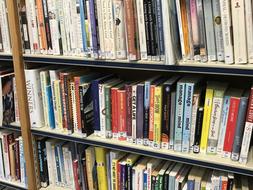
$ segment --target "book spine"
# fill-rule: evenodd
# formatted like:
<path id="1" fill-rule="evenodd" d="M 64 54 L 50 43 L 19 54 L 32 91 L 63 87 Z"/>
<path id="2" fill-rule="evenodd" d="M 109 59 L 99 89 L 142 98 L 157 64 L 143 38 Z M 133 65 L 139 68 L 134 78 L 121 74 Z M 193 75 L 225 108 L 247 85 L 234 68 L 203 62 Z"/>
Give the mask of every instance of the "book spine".
<path id="1" fill-rule="evenodd" d="M 52 145 L 53 155 L 54 153 L 55 168 L 54 168 L 56 172 L 55 171 L 56 177 L 55 175 L 56 179 L 55 177 L 56 181 L 56 184 L 61 185 L 62 179 L 60 167 L 59 155 L 57 149 L 56 145 Z"/>
<path id="2" fill-rule="evenodd" d="M 161 138 L 162 120 L 162 87 L 160 86 L 155 88 L 154 101 L 154 142 L 153 146 L 156 148 L 160 149 L 161 143 Z"/>
<path id="3" fill-rule="evenodd" d="M 174 149 L 174 133 L 175 135 L 174 131 L 175 127 L 174 128 L 175 124 L 175 120 L 176 106 L 176 91 L 172 91 L 171 94 L 171 107 L 169 111 L 170 111 L 170 136 L 169 149 Z"/>
<path id="4" fill-rule="evenodd" d="M 182 149 L 182 152 L 189 152 L 190 146 L 190 133 L 192 112 L 193 93 L 194 91 L 194 84 L 186 83 L 185 86 L 185 93 L 184 112 L 183 129 Z"/>
<path id="5" fill-rule="evenodd" d="M 20 168 L 20 155 L 19 144 L 19 140 L 16 139 L 14 147 L 14 152 L 15 154 L 14 158 L 15 156 L 15 180 L 16 180 L 20 181 L 21 177 Z"/>
<path id="6" fill-rule="evenodd" d="M 61 182 L 62 181 L 61 185 L 62 183 L 62 186 L 66 186 L 67 183 L 66 178 L 66 173 L 64 167 L 63 151 L 62 146 L 63 145 L 59 144 L 57 145 L 57 149 L 59 157 L 59 162 L 60 170 L 62 178 Z"/>
<path id="7" fill-rule="evenodd" d="M 145 82 L 144 89 L 144 125 L 143 129 L 144 145 L 146 145 L 146 147 L 149 143 L 149 119 L 150 103 L 150 82 L 146 81 L 148 82 Z"/>
<path id="8" fill-rule="evenodd" d="M 47 107 L 48 109 L 48 103 L 46 99 L 47 99 L 46 92 L 46 88 L 48 76 L 48 73 L 46 72 L 40 72 L 41 89 L 42 96 L 43 110 L 44 116 L 45 126 L 48 127 L 49 127 L 49 123 L 48 112 Z"/>
<path id="9" fill-rule="evenodd" d="M 99 39 L 100 47 L 99 51 L 99 55 L 101 59 L 104 59 L 106 54 L 105 47 L 107 45 L 106 42 L 104 35 L 105 29 L 106 31 L 106 26 L 104 24 L 104 19 L 105 13 L 104 15 L 105 2 L 100 0 L 97 0 L 96 2 L 97 10 L 96 8 L 97 12 L 98 28 Z"/>
<path id="10" fill-rule="evenodd" d="M 19 109 L 18 102 L 17 91 L 16 84 L 16 80 L 14 76 L 13 79 L 13 86 L 14 100 L 15 114 L 15 122 L 18 123 L 20 122 Z"/>
<path id="11" fill-rule="evenodd" d="M 232 2 L 231 0 L 232 18 L 233 31 L 234 45 L 234 62 L 237 64 L 243 64 L 247 63 L 247 45 L 245 21 L 245 9 L 244 0 L 233 0 Z"/>
<path id="12" fill-rule="evenodd" d="M 204 7 L 204 16 L 205 20 L 206 38 L 207 45 L 208 57 L 208 61 L 215 61 L 217 59 L 216 52 L 215 35 L 214 27 L 213 22 L 213 14 L 212 5 L 212 1 L 206 0 L 203 1 Z"/>
<path id="13" fill-rule="evenodd" d="M 111 177 L 112 183 L 112 190 L 117 190 L 117 160 L 113 159 L 112 162 L 112 173 Z"/>
<path id="14" fill-rule="evenodd" d="M 137 85 L 133 85 L 132 88 L 132 107 L 131 105 L 132 109 L 132 137 L 134 144 L 136 141 L 136 137 L 137 139 L 136 135 L 137 131 L 136 133 L 137 125 Z"/>
<path id="15" fill-rule="evenodd" d="M 113 5 L 112 1 L 114 0 L 108 0 L 107 3 L 107 12 L 108 26 L 108 30 L 109 42 L 108 47 L 110 51 L 108 52 L 109 54 L 109 58 L 112 59 L 116 59 L 116 46 L 115 37 L 114 22 L 114 18 Z"/>
<path id="16" fill-rule="evenodd" d="M 65 98 L 66 102 L 66 124 L 68 125 L 66 125 L 68 133 L 69 134 L 73 133 L 73 123 L 72 106 L 71 93 L 70 80 L 69 80 L 67 75 L 65 75 L 63 80 L 64 90 L 65 90 L 64 93 Z"/>
<path id="17" fill-rule="evenodd" d="M 231 96 L 230 102 L 230 106 L 228 116 L 227 126 L 225 135 L 223 151 L 223 156 L 226 157 L 230 157 L 231 155 L 232 150 L 233 146 L 233 143 L 235 135 L 236 126 L 238 115 L 239 108 L 240 102 L 240 98 L 232 97 Z"/>
<path id="18" fill-rule="evenodd" d="M 136 3 L 137 9 L 138 21 L 139 37 L 140 47 L 141 59 L 143 60 L 147 59 L 147 53 L 146 36 L 145 24 L 144 15 L 144 4 L 143 0 L 137 0 Z"/>
<path id="19" fill-rule="evenodd" d="M 153 142 L 154 138 L 154 102 L 155 86 L 153 85 L 151 85 L 150 90 L 150 104 L 149 108 L 150 106 L 149 113 L 149 141 L 150 143 Z"/>
<path id="20" fill-rule="evenodd" d="M 99 135 L 100 127 L 100 120 L 99 103 L 99 85 L 97 81 L 93 81 L 92 84 L 92 89 L 93 105 L 93 109 L 95 118 L 94 123 L 94 133 L 95 135 Z"/>
<path id="21" fill-rule="evenodd" d="M 103 27 L 99 29 L 103 29 L 101 33 L 101 39 L 103 36 L 103 42 L 101 48 L 104 48 L 100 50 L 104 52 L 100 52 L 103 53 L 102 58 L 108 58 L 109 60 L 108 54 L 109 56 L 109 34 L 108 29 L 109 31 L 109 26 L 107 16 L 108 16 L 107 13 L 107 1 L 102 1 L 100 0 L 101 6 L 101 11 L 102 11 L 101 15 L 102 19 L 101 19 L 102 21 L 101 26 Z"/>
<path id="22" fill-rule="evenodd" d="M 114 21 L 115 27 L 114 25 L 115 35 L 116 51 L 116 55 L 117 59 L 126 59 L 127 55 L 126 38 L 126 28 L 124 21 L 125 23 L 125 16 L 124 1 L 120 0 L 115 0 L 113 1 L 114 15 Z"/>
<path id="23" fill-rule="evenodd" d="M 104 89 L 104 85 L 100 84 L 99 85 L 99 109 L 100 121 L 100 125 L 99 136 L 100 136 L 104 138 L 105 138 L 106 134 L 105 117 L 105 98 Z"/>
<path id="24" fill-rule="evenodd" d="M 171 118 L 170 118 L 171 100 L 171 92 L 170 85 L 165 85 L 167 84 L 163 85 L 162 94 L 163 92 L 162 99 L 162 113 L 161 138 L 162 143 L 161 146 L 163 149 L 167 149 L 169 148 L 170 134 L 170 128 L 173 126 L 170 126 L 170 122 Z"/>
<path id="25" fill-rule="evenodd" d="M 137 85 L 136 94 L 137 95 L 136 98 L 137 102 L 136 100 L 136 131 L 137 144 L 143 144 L 143 136 L 144 112 L 144 99 L 143 101 L 144 95 L 144 86 L 140 85 Z"/>
<path id="26" fill-rule="evenodd" d="M 224 101 L 222 109 L 221 119 L 219 135 L 217 147 L 217 153 L 221 155 L 223 151 L 224 142 L 226 130 L 227 124 L 228 115 L 230 104 L 230 98 L 229 96 L 225 96 L 224 99 Z"/>
<path id="27" fill-rule="evenodd" d="M 54 110 L 53 105 L 52 92 L 51 85 L 47 85 L 49 86 L 46 86 L 46 94 L 45 92 L 47 100 L 48 104 L 47 102 L 48 107 L 47 108 L 47 112 L 49 120 L 49 126 L 51 129 L 55 129 L 55 123 Z"/>
<path id="28" fill-rule="evenodd" d="M 232 64 L 234 61 L 233 42 L 232 31 L 232 24 L 231 11 L 230 7 L 231 5 L 231 1 L 229 0 L 221 0 L 220 2 L 221 14 L 222 26 L 224 45 L 224 49 L 225 63 L 228 64 Z"/>
<path id="29" fill-rule="evenodd" d="M 106 123 L 106 138 L 112 138 L 112 133 L 111 118 L 112 117 L 111 114 L 111 91 L 109 87 L 105 87 L 105 107 Z"/>
<path id="30" fill-rule="evenodd" d="M 81 133 L 81 108 L 80 110 L 81 101 L 84 101 L 80 99 L 82 99 L 82 95 L 79 91 L 80 87 L 79 89 L 80 83 L 80 79 L 79 77 L 75 77 L 74 80 L 74 90 L 75 88 L 74 94 L 76 102 L 76 104 L 73 104 L 73 108 L 75 105 L 75 108 L 76 114 L 73 114 L 74 118 L 74 127 L 76 122 L 76 126 L 78 133 Z"/>
<path id="31" fill-rule="evenodd" d="M 121 90 L 117 92 L 118 106 L 118 135 L 118 139 L 121 141 L 125 141 L 127 137 L 126 119 L 126 92 L 125 90 Z"/>
<path id="32" fill-rule="evenodd" d="M 240 101 L 239 111 L 236 125 L 236 129 L 235 134 L 232 151 L 231 159 L 235 161 L 237 161 L 239 160 L 241 145 L 242 143 L 243 133 L 245 122 L 248 103 L 248 97 L 242 97 Z"/>
<path id="33" fill-rule="evenodd" d="M 77 190 L 81 190 L 80 183 L 78 177 L 78 160 L 73 160 L 73 172 L 74 176 L 72 177 L 74 177 L 75 189 Z"/>
<path id="34" fill-rule="evenodd" d="M 21 4 L 20 19 L 21 21 L 20 25 L 21 23 L 22 36 L 24 47 L 24 53 L 27 54 L 31 53 L 30 45 L 30 41 L 28 31 L 28 25 L 26 13 L 26 9 L 25 4 Z"/>
<path id="35" fill-rule="evenodd" d="M 247 0 L 243 3 L 245 3 L 245 21 L 246 27 L 245 25 L 246 30 L 247 42 L 247 47 L 248 61 L 249 63 L 253 63 L 253 42 L 252 44 L 253 40 L 253 12 L 251 6 L 252 8 L 252 1 L 247 1 Z"/>
<path id="36" fill-rule="evenodd" d="M 111 94 L 112 110 L 112 135 L 114 139 L 117 139 L 118 137 L 118 125 L 117 120 L 118 122 L 117 102 L 118 104 L 117 97 L 117 89 L 111 89 Z"/>
<path id="37" fill-rule="evenodd" d="M 52 94 L 53 108 L 54 114 L 55 124 L 55 128 L 59 129 L 59 120 L 57 110 L 56 98 L 57 100 L 56 96 L 55 85 L 54 80 L 49 79 L 51 80 L 51 88 Z"/>
<path id="38" fill-rule="evenodd" d="M 95 13 L 94 0 L 89 0 L 89 10 L 90 16 L 91 32 L 92 46 L 92 50 L 94 58 L 97 58 L 98 56 L 98 46 L 97 31 L 96 24 Z"/>
<path id="39" fill-rule="evenodd" d="M 253 90 L 251 87 L 251 91 L 248 104 L 246 119 L 244 130 L 243 137 L 241 145 L 241 148 L 239 162 L 242 163 L 246 163 L 248 158 L 250 144 L 251 140 L 253 125 Z"/>
<path id="40" fill-rule="evenodd" d="M 0 5 L 2 7 L 0 7 L 2 15 L 1 13 L 0 17 L 1 15 L 1 22 L 0 22 L 2 34 L 3 48 L 5 53 L 10 53 L 11 51 L 11 44 L 9 31 L 8 16 L 7 18 L 8 14 L 8 13 L 6 5 L 6 1 L 2 1 Z"/>
<path id="41" fill-rule="evenodd" d="M 223 102 L 223 98 L 219 97 L 214 97 L 213 100 L 212 110 L 210 124 L 208 139 L 208 142 L 207 153 L 214 154 L 216 154 L 217 151 L 218 137 L 220 129 L 221 115 Z"/>
<path id="42" fill-rule="evenodd" d="M 132 86 L 130 85 L 126 85 L 125 90 L 126 88 L 126 120 L 127 136 L 127 141 L 129 142 L 133 142 L 132 135 Z"/>
<path id="43" fill-rule="evenodd" d="M 148 60 L 151 60 L 151 45 L 149 27 L 148 12 L 148 0 L 143 0 L 143 4 L 144 20 L 145 26 L 146 40 L 147 56 Z"/>
<path id="44" fill-rule="evenodd" d="M 4 145 L 2 135 L 1 133 L 0 144 L 0 154 L 1 152 L 0 159 L 0 178 L 3 179 L 5 178 L 5 171 L 4 166 L 5 168 L 4 163 Z M 21 170 L 21 167 L 20 168 Z"/>
<path id="45" fill-rule="evenodd" d="M 185 93 L 185 84 L 183 83 L 179 83 L 177 84 L 176 101 L 176 109 L 175 126 L 175 132 L 174 141 L 174 150 L 177 151 L 181 152 L 182 148 L 182 139 L 183 125 L 184 111 Z"/>
<path id="46" fill-rule="evenodd" d="M 128 56 L 129 60 L 137 60 L 137 50 L 135 42 L 135 36 L 137 32 L 136 29 L 136 22 L 134 14 L 134 1 L 132 0 L 127 0 L 123 3 L 125 3 L 125 12 L 126 30 L 127 42 L 128 52 Z"/>
<path id="47" fill-rule="evenodd" d="M 157 12 L 156 17 L 157 15 L 157 29 L 159 41 L 159 48 L 160 56 L 161 60 L 165 60 L 165 53 L 164 36 L 164 28 L 163 24 L 162 7 L 162 0 L 156 0 L 156 4 Z"/>
<path id="48" fill-rule="evenodd" d="M 220 4 L 220 0 L 213 0 L 212 2 L 213 16 L 213 20 L 215 35 L 216 46 L 217 60 L 220 61 L 224 61 L 224 46 L 223 35 L 221 19 L 221 13 Z"/>
<path id="49" fill-rule="evenodd" d="M 190 0 L 190 10 L 191 22 L 192 38 L 193 48 L 193 52 L 195 60 L 199 60 L 200 52 L 199 29 L 198 20 L 197 7 L 196 0 Z"/>
<path id="50" fill-rule="evenodd" d="M 207 147 L 208 135 L 210 123 L 212 107 L 213 97 L 213 91 L 215 91 L 211 88 L 207 88 L 206 91 L 205 101 L 204 106 L 204 114 L 202 127 L 201 142 L 200 147 L 201 151 L 206 152 Z"/>
<path id="51" fill-rule="evenodd" d="M 72 122 L 73 127 L 73 131 L 75 132 L 79 132 L 78 123 L 77 114 L 77 103 L 76 99 L 77 99 L 75 92 L 76 91 L 75 86 L 75 82 L 71 82 L 70 85 L 70 93 L 71 91 L 70 96 L 71 100 L 72 108 L 70 111 L 72 112 L 73 118 L 73 124 Z M 80 104 L 80 103 L 78 104 L 79 106 Z"/>
<path id="52" fill-rule="evenodd" d="M 58 128 L 62 130 L 64 129 L 63 118 L 63 109 L 62 98 L 61 87 L 60 80 L 56 80 L 55 82 L 54 80 L 54 85 L 56 100 L 56 108 L 57 112 L 56 116 L 58 121 Z"/>
<path id="53" fill-rule="evenodd" d="M 47 0 L 43 0 L 43 5 L 44 21 L 46 35 L 47 45 L 47 50 L 52 50 L 52 41 L 51 36 L 50 25 L 49 18 L 48 7 Z"/>
<path id="54" fill-rule="evenodd" d="M 195 134 L 195 130 L 197 118 L 197 112 L 199 104 L 200 95 L 199 94 L 195 94 L 193 95 L 192 106 L 192 115 L 191 122 L 190 137 L 190 150 L 194 149 L 193 148 Z"/>
<path id="55" fill-rule="evenodd" d="M 202 132 L 202 125 L 204 113 L 204 109 L 203 107 L 199 107 L 197 113 L 196 125 L 195 130 L 195 134 L 193 148 L 193 152 L 195 153 L 199 153 L 200 151 L 201 134 Z"/>
<path id="56" fill-rule="evenodd" d="M 76 0 L 75 7 L 76 24 L 76 25 L 75 29 L 76 27 L 77 39 L 76 37 L 77 43 L 77 48 L 76 55 L 83 56 L 84 56 L 83 39 L 82 21 L 81 18 L 81 7 L 80 0 Z"/>
<path id="57" fill-rule="evenodd" d="M 155 60 L 156 54 L 157 53 L 156 50 L 156 36 L 155 31 L 156 33 L 155 28 L 156 30 L 155 25 L 156 27 L 155 18 L 154 8 L 155 6 L 155 1 L 149 0 L 148 1 L 148 20 L 149 28 L 150 36 L 149 34 L 150 43 L 151 47 L 150 45 L 151 56 L 152 60 Z"/>

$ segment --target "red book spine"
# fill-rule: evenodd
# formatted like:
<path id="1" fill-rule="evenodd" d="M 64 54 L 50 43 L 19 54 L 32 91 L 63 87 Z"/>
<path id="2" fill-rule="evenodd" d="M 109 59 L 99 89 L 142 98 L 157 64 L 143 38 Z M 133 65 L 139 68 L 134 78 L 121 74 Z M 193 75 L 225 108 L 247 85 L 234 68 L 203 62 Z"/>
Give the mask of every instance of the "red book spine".
<path id="1" fill-rule="evenodd" d="M 81 116 L 80 101 L 79 87 L 80 83 L 80 77 L 74 77 L 75 89 L 76 106 L 77 122 L 77 127 L 78 131 L 82 132 L 80 131 L 82 130 L 81 128 Z"/>
<path id="2" fill-rule="evenodd" d="M 75 190 L 81 190 L 79 181 L 78 172 L 78 160 L 74 160 L 73 163 L 73 172 L 74 176 Z"/>
<path id="3" fill-rule="evenodd" d="M 222 190 L 227 190 L 227 188 L 228 182 L 223 180 L 222 183 Z"/>
<path id="4" fill-rule="evenodd" d="M 111 110 L 112 116 L 112 123 L 111 121 L 112 130 L 113 138 L 117 138 L 118 136 L 118 125 L 117 120 L 118 116 L 117 109 L 117 89 L 113 88 L 111 90 L 111 106 L 112 112 Z"/>
<path id="5" fill-rule="evenodd" d="M 67 115 L 66 106 L 67 106 L 65 97 L 65 93 L 64 80 L 64 73 L 60 73 L 60 81 L 61 87 L 62 99 L 63 115 L 63 126 L 64 130 L 67 129 Z"/>
<path id="6" fill-rule="evenodd" d="M 121 176 L 120 178 L 121 174 L 121 166 L 119 160 L 117 163 L 117 183 L 118 189 L 121 189 Z"/>
<path id="7" fill-rule="evenodd" d="M 231 97 L 230 102 L 230 104 L 228 118 L 226 132 L 225 136 L 223 152 L 224 150 L 225 154 L 228 154 L 232 152 L 233 143 L 235 134 L 237 119 L 239 109 L 240 99 L 240 98 L 235 97 Z"/>
<path id="8" fill-rule="evenodd" d="M 248 104 L 248 108 L 247 112 L 246 121 L 247 122 L 253 123 L 253 88 L 251 88 L 251 91 Z"/>
<path id="9" fill-rule="evenodd" d="M 132 137 L 132 86 L 128 85 L 127 84 L 125 88 L 126 90 L 126 121 L 127 135 L 128 137 Z"/>
<path id="10" fill-rule="evenodd" d="M 153 85 L 151 85 L 150 90 L 150 105 L 149 120 L 149 140 L 152 141 L 153 141 L 154 137 L 153 139 L 154 133 L 154 100 L 155 86 Z"/>
<path id="11" fill-rule="evenodd" d="M 118 104 L 118 132 L 119 136 L 118 139 L 122 141 L 126 140 L 127 135 L 126 120 L 126 91 L 124 90 L 120 90 L 117 92 Z"/>

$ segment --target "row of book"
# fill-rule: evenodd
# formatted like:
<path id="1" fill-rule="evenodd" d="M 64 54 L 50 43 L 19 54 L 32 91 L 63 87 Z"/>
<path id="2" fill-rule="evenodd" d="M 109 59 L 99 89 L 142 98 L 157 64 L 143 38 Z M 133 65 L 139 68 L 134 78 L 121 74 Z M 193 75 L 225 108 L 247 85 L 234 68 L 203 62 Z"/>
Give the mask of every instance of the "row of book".
<path id="1" fill-rule="evenodd" d="M 176 0 L 177 14 L 180 35 L 180 40 L 182 55 L 185 60 L 189 59 L 192 60 L 205 62 L 208 61 L 220 61 L 229 64 L 240 64 L 253 63 L 253 46 L 252 42 L 253 38 L 253 23 L 252 0 L 214 0 L 210 1 L 194 0 Z"/>
<path id="2" fill-rule="evenodd" d="M 112 138 L 140 145 L 150 146 L 155 148 L 170 149 L 181 152 L 189 152 L 221 155 L 246 164 L 252 138 L 252 116 L 253 88 L 238 88 L 225 82 L 207 81 L 203 78 L 196 76 L 186 76 L 182 77 L 178 75 L 166 76 L 159 76 L 133 81 L 126 81 L 113 74 L 102 74 L 74 68 L 57 68 L 51 67 L 25 69 L 31 123 L 31 127 L 45 127 L 52 130 L 57 129 L 68 134 L 75 133 L 86 137 L 92 134 L 104 138 Z"/>
<path id="3" fill-rule="evenodd" d="M 179 50 L 179 40 L 176 42 L 178 38 L 177 31 L 176 18 L 175 3 L 167 0 L 165 1 L 158 0 L 154 1 L 150 0 L 52 0 L 19 0 L 18 3 L 22 36 L 23 40 L 24 52 L 28 54 L 44 54 L 74 56 L 83 56 L 95 58 L 112 60 L 117 59 L 140 60 L 162 61 L 167 64 L 174 64 L 177 53 L 173 52 L 174 47 L 173 43 L 177 44 Z M 8 21 L 6 7 L 6 0 L 1 0 L 2 7 L 0 17 L 0 24 L 2 31 L 2 37 L 0 41 L 2 40 L 2 49 L 0 45 L 0 51 L 11 52 L 8 28 Z"/>
<path id="4" fill-rule="evenodd" d="M 151 190 L 208 190 L 220 189 L 222 190 L 243 189 L 248 190 L 253 188 L 249 177 L 236 175 L 230 173 L 202 168 L 197 166 L 190 166 L 185 164 L 137 155 L 136 154 L 126 153 L 114 150 L 110 150 L 100 147 L 86 146 L 78 144 L 68 143 L 44 137 L 37 140 L 39 164 L 43 166 L 40 169 L 40 176 L 41 186 L 45 187 L 49 184 L 56 187 L 60 186 L 67 189 L 86 190 L 140 190 L 144 189 Z M 44 154 L 48 155 L 46 158 Z"/>
<path id="5" fill-rule="evenodd" d="M 20 134 L 15 133 L 5 130 L 0 130 L 0 180 L 11 182 L 15 182 L 21 185 L 26 186 L 27 186 L 26 164 L 25 162 L 24 153 L 23 141 L 21 136 L 20 135 Z"/>

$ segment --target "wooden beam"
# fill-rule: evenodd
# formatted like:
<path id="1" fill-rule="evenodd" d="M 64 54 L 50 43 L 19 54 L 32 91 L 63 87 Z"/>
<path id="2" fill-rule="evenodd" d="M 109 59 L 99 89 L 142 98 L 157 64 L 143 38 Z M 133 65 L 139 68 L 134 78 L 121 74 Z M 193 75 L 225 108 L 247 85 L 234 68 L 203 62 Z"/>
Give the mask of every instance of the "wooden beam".
<path id="1" fill-rule="evenodd" d="M 20 116 L 21 130 L 23 139 L 24 147 L 24 152 L 26 163 L 26 168 L 28 180 L 28 189 L 33 190 L 37 190 L 36 181 L 36 176 L 34 164 L 34 159 L 32 141 L 32 137 L 30 127 L 29 108 L 28 110 L 27 97 L 26 84 L 24 70 L 24 62 L 22 48 L 22 44 L 20 31 L 19 14 L 18 16 L 17 0 L 6 0 L 7 5 L 9 24 L 12 48 L 13 62 L 16 81 L 16 86 L 18 97 L 18 101 Z"/>

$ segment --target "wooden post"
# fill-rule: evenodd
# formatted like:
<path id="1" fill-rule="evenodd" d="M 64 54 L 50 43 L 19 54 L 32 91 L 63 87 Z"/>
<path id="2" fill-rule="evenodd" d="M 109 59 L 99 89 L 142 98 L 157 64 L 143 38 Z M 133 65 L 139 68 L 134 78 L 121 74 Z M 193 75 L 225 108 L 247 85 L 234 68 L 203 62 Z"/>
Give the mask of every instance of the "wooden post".
<path id="1" fill-rule="evenodd" d="M 30 127 L 29 108 L 28 110 L 27 95 L 25 78 L 24 69 L 24 62 L 22 48 L 22 44 L 20 32 L 20 26 L 19 22 L 18 9 L 16 0 L 7 0 L 7 6 L 9 22 L 10 33 L 12 45 L 12 50 L 14 70 L 15 74 L 16 82 L 16 86 L 18 97 L 18 101 L 20 116 L 21 130 L 23 139 L 24 147 L 24 153 L 26 162 L 26 166 L 28 181 L 28 190 L 37 190 L 36 181 L 36 176 L 34 164 L 34 159 L 32 141 L 32 137 Z"/>

